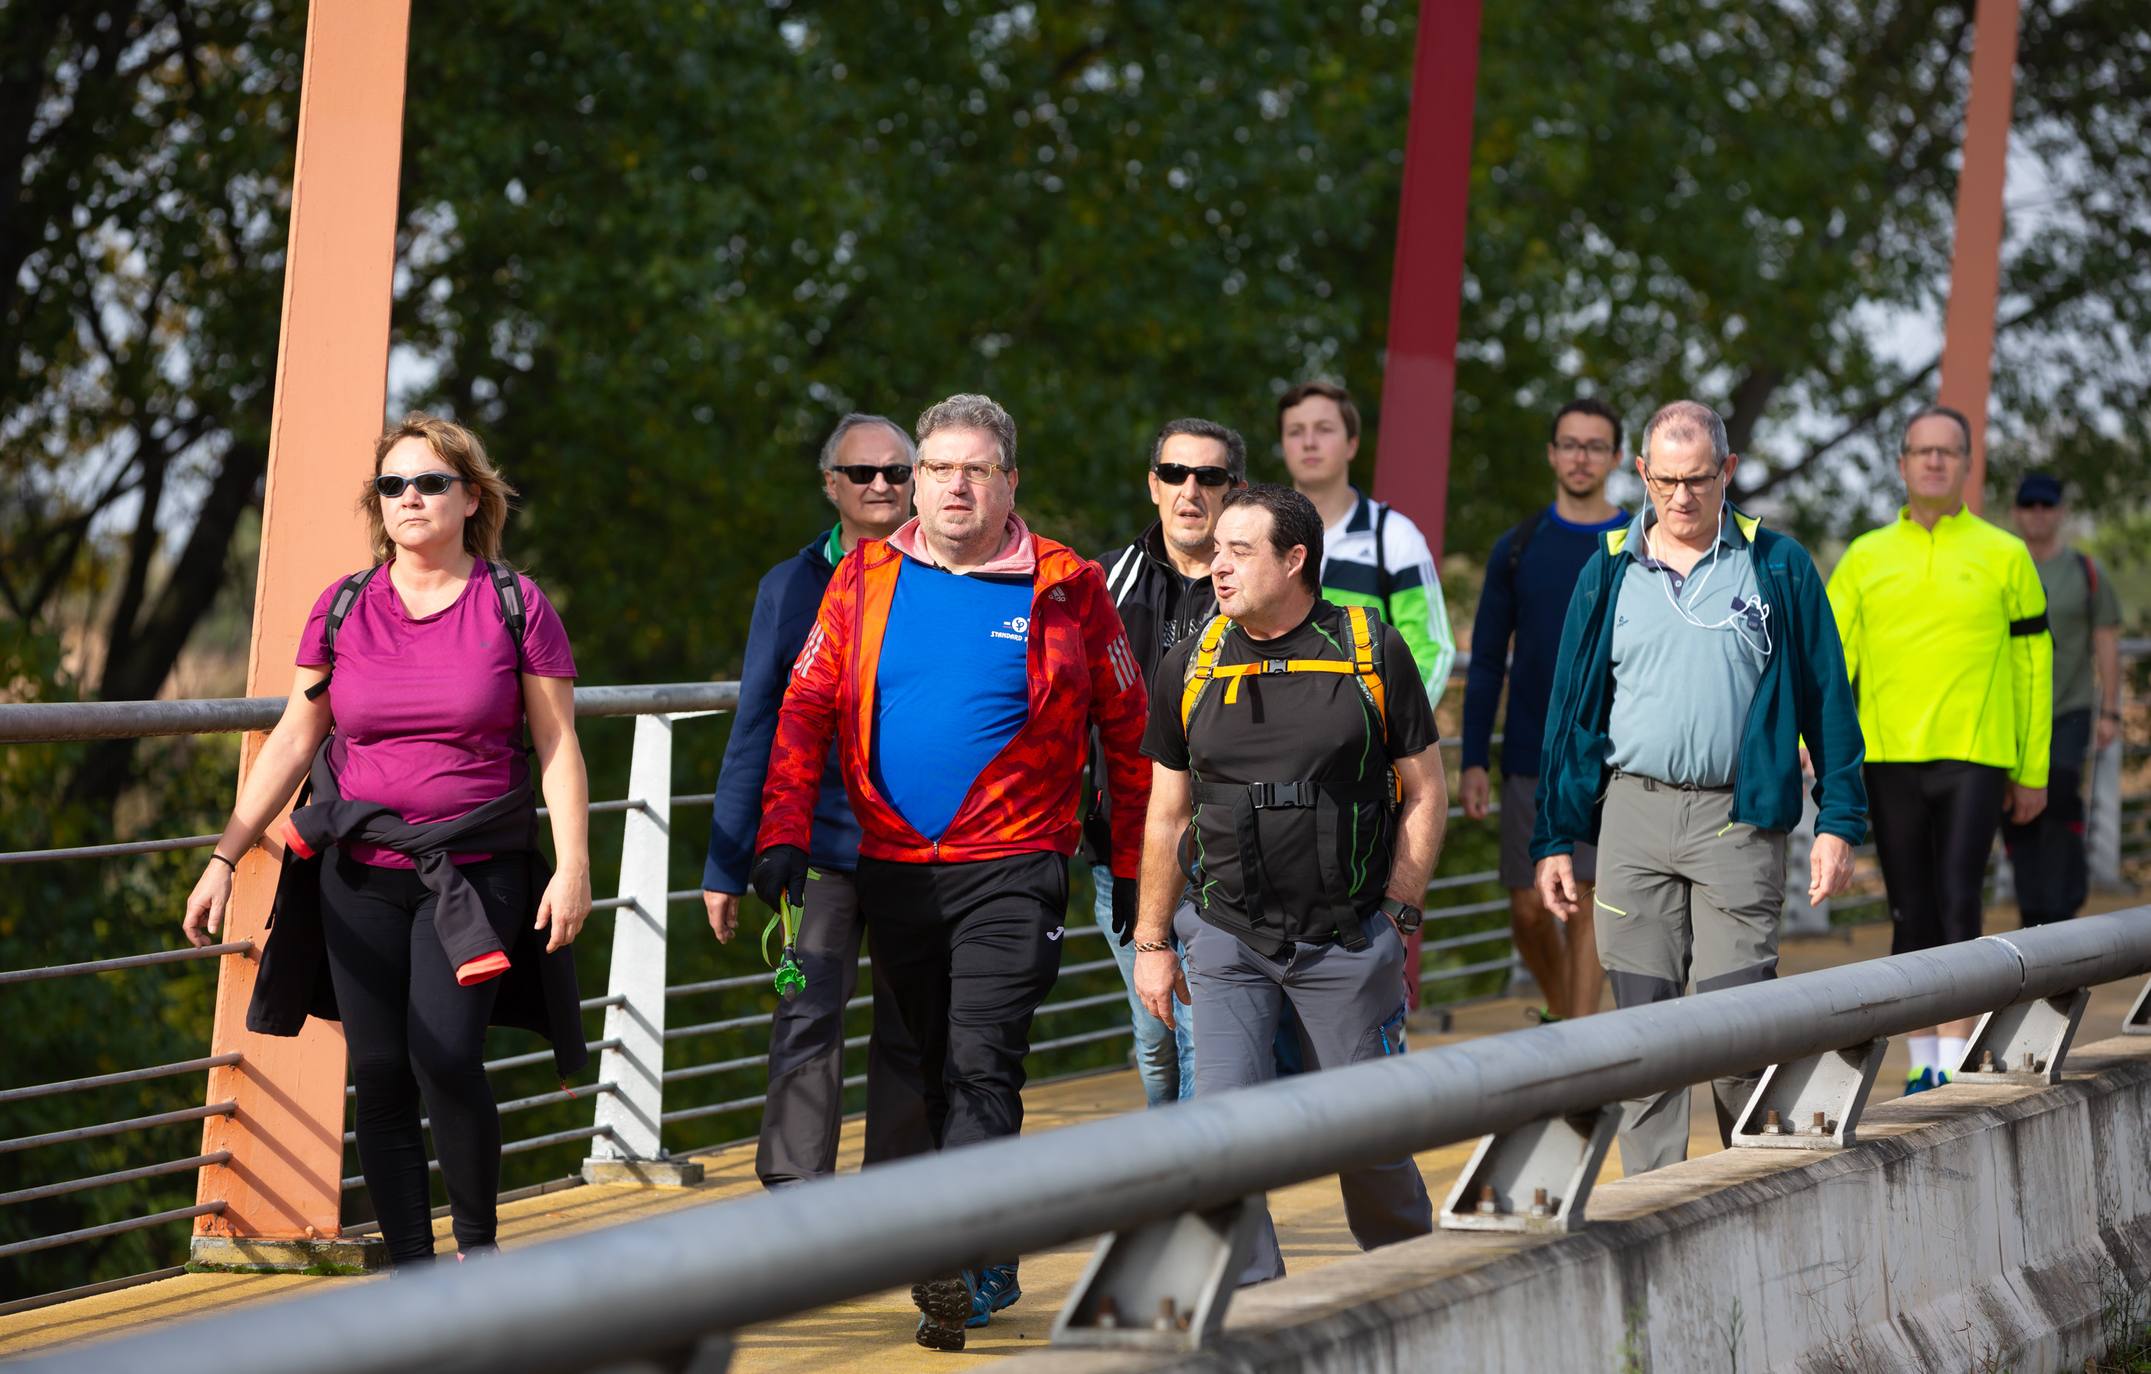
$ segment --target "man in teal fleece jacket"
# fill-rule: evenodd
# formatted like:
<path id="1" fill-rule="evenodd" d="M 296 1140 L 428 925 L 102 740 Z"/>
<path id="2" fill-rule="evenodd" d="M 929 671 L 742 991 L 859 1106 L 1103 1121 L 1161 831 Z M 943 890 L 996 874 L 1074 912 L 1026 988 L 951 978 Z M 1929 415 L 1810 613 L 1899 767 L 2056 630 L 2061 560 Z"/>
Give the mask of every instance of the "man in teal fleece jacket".
<path id="1" fill-rule="evenodd" d="M 1636 1006 L 1698 992 L 1748 984 L 1776 976 L 1778 919 L 1785 899 L 1786 834 L 1801 821 L 1802 743 L 1811 754 L 1819 813 L 1808 892 L 1812 904 L 1840 891 L 1850 876 L 1851 849 L 1865 838 L 1864 744 L 1841 645 L 1822 580 L 1802 546 L 1733 508 L 1727 498 L 1734 465 L 1721 419 L 1705 405 L 1684 400 L 1662 408 L 1647 428 L 1637 465 L 1651 502 L 1627 528 L 1609 533 L 1580 576 L 1564 624 L 1544 738 L 1532 852 L 1541 899 L 1563 920 L 1575 912 L 1578 895 L 1569 857 L 1576 843 L 1596 840 L 1599 858 L 1594 907 L 1599 949 L 1619 1007 Z M 1689 1095 L 1682 1089 L 1629 1104 L 1621 1139 L 1624 1170 L 1633 1175 L 1686 1157 Z M 1716 1084 L 1720 1134 L 1726 1138 L 1755 1081 L 1741 1077 Z"/>

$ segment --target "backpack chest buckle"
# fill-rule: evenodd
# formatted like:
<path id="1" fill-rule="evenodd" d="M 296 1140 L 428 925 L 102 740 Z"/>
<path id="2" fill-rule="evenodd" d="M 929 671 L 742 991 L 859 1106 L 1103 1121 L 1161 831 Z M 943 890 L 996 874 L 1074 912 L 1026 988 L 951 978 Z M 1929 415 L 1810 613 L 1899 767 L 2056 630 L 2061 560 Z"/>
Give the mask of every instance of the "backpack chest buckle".
<path id="1" fill-rule="evenodd" d="M 1290 672 L 1289 660 L 1283 659 L 1265 659 L 1261 661 L 1260 669 L 1261 675 L 1271 675 L 1286 674 Z"/>
<path id="2" fill-rule="evenodd" d="M 1311 781 L 1267 782 L 1247 785 L 1253 809 L 1288 809 L 1314 807 L 1317 799 L 1317 789 Z"/>

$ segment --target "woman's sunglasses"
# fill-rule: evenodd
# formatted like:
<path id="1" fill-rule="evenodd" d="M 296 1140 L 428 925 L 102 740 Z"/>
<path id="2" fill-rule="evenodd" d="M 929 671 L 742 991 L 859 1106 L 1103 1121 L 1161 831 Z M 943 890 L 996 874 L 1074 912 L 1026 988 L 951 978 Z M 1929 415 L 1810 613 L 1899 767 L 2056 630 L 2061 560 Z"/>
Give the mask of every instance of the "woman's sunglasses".
<path id="1" fill-rule="evenodd" d="M 378 496 L 388 499 L 395 499 L 402 496 L 407 486 L 414 486 L 422 496 L 437 496 L 446 493 L 454 483 L 468 480 L 456 474 L 435 471 L 423 473 L 410 478 L 396 475 L 379 475 L 372 479 L 371 486 Z"/>
<path id="2" fill-rule="evenodd" d="M 853 486 L 870 486 L 878 475 L 885 479 L 890 486 L 901 485 L 911 479 L 913 468 L 908 464 L 890 464 L 881 466 L 857 464 L 836 466 L 830 470 L 843 474 Z"/>
<path id="3" fill-rule="evenodd" d="M 1159 463 L 1151 470 L 1160 482 L 1169 487 L 1179 487 L 1192 475 L 1202 487 L 1222 487 L 1228 485 L 1232 479 L 1229 469 L 1219 466 L 1194 467 L 1171 463 Z"/>

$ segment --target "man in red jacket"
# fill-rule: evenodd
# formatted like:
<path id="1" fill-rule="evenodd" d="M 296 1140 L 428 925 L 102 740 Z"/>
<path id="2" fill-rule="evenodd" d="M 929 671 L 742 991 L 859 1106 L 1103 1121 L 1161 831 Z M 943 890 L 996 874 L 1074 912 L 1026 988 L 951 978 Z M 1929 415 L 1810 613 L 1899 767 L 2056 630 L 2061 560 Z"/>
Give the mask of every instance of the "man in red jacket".
<path id="1" fill-rule="evenodd" d="M 984 395 L 956 395 L 928 409 L 917 422 L 916 517 L 885 540 L 864 541 L 836 571 L 791 676 L 772 747 L 752 885 L 769 904 L 802 891 L 819 776 L 833 737 L 861 837 L 856 875 L 859 903 L 895 1008 L 877 998 L 876 1019 L 896 1014 L 920 1051 L 919 1073 L 936 1141 L 943 1148 L 1019 1133 L 1030 1021 L 1057 976 L 1089 730 L 1098 729 L 1114 801 L 1111 865 L 1115 904 L 1132 923 L 1151 770 L 1139 754 L 1147 703 L 1143 678 L 1097 565 L 1034 533 L 1016 515 L 1016 424 Z M 1014 1262 L 915 1286 L 921 1346 L 959 1351 L 967 1325 L 981 1325 L 1019 1296 Z"/>

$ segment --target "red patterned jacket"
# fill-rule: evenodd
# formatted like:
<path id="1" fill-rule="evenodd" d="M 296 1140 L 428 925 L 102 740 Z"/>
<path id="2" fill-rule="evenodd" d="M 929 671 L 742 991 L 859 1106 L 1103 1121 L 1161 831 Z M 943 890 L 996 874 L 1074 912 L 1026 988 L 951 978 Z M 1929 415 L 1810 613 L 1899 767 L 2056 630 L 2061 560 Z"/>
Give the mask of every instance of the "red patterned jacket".
<path id="1" fill-rule="evenodd" d="M 1014 542 L 989 571 L 1033 571 L 1034 589 L 1028 632 L 1029 713 L 1025 724 L 977 777 L 944 835 L 936 842 L 923 837 L 875 787 L 870 774 L 879 652 L 902 561 L 918 549 L 916 519 L 887 540 L 864 541 L 839 565 L 791 674 L 772 746 L 756 849 L 784 843 L 808 849 L 816 795 L 831 737 L 836 738 L 848 795 L 862 829 L 861 857 L 909 862 L 963 862 L 1045 851 L 1073 854 L 1079 839 L 1079 807 L 1091 725 L 1100 735 L 1113 805 L 1112 872 L 1130 879 L 1138 874 L 1152 767 L 1138 752 L 1148 713 L 1145 686 L 1099 567 L 1057 542 L 1037 537 L 1012 516 Z M 966 670 L 954 659 L 947 666 L 953 680 Z"/>

